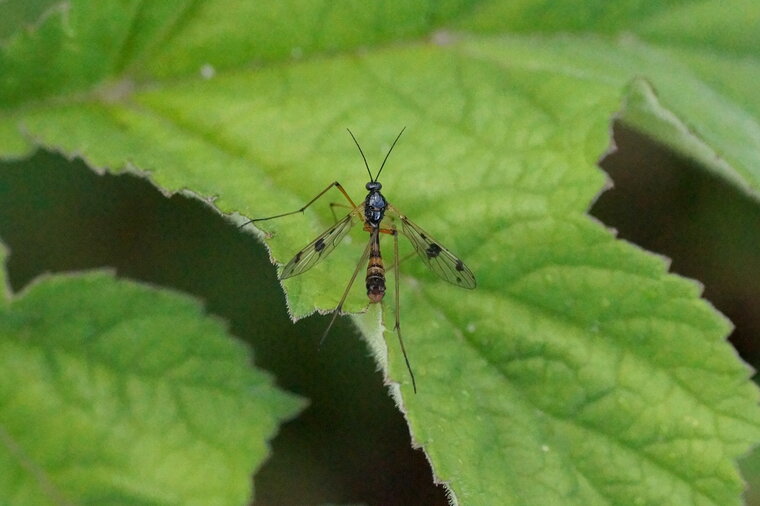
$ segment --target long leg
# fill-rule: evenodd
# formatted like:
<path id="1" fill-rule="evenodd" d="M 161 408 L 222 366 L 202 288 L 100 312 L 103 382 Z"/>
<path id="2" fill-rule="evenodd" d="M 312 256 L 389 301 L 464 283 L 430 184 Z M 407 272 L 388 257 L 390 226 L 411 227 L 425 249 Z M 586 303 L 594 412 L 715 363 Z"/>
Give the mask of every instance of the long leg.
<path id="1" fill-rule="evenodd" d="M 370 248 L 375 237 L 371 235 L 367 245 L 364 250 L 362 255 L 359 260 L 350 280 L 337 307 L 333 311 L 333 316 L 328 326 L 320 339 L 319 346 L 321 346 L 327 336 L 337 317 L 340 313 L 349 292 L 357 276 L 359 271 L 366 260 L 368 256 Z"/>
<path id="2" fill-rule="evenodd" d="M 332 214 L 334 219 L 334 223 L 338 221 L 338 217 L 335 212 L 335 208 L 338 207 L 352 209 L 356 206 L 352 207 L 345 204 L 331 202 L 329 205 Z"/>
<path id="3" fill-rule="evenodd" d="M 269 220 L 303 212 L 312 204 L 329 190 L 333 187 L 337 188 L 351 204 L 354 209 L 356 205 L 349 196 L 342 186 L 338 181 L 335 181 L 330 184 L 305 205 L 301 208 L 297 210 L 263 218 L 258 218 L 249 220 L 238 227 L 241 228 L 251 223 L 256 222 Z"/>
<path id="4" fill-rule="evenodd" d="M 412 381 L 413 389 L 414 393 L 417 393 L 415 378 L 405 348 L 400 329 L 400 315 L 399 311 L 400 307 L 400 294 L 399 289 L 400 285 L 399 274 L 399 263 L 398 232 L 394 224 L 391 228 L 394 239 L 394 256 L 395 308 L 395 324 L 394 329 L 397 334 L 404 359 Z"/>

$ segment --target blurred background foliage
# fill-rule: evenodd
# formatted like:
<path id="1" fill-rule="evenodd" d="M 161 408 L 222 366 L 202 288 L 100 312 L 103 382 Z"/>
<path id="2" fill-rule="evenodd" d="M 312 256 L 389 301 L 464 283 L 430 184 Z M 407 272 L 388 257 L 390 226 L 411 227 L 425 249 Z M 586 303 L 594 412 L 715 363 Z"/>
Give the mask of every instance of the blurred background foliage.
<path id="1" fill-rule="evenodd" d="M 273 373 L 279 385 L 312 401 L 303 415 L 284 426 L 273 444 L 273 456 L 255 476 L 256 505 L 340 503 L 391 504 L 447 504 L 443 488 L 433 484 L 432 472 L 422 452 L 411 449 L 407 427 L 386 391 L 365 343 L 349 321 L 343 318 L 320 351 L 316 342 L 326 321 L 316 315 L 292 325 L 285 311 L 285 301 L 263 245 L 197 199 L 181 195 L 165 197 L 146 180 L 130 175 L 97 175 L 80 162 L 40 150 L 29 160 L 0 163 L 0 236 L 11 252 L 8 264 L 10 284 L 16 293 L 41 273 L 113 267 L 120 276 L 181 290 L 201 298 L 210 312 L 230 321 L 231 332 L 253 345 L 256 365 Z M 757 368 L 760 363 L 757 337 L 760 332 L 760 284 L 752 281 L 760 270 L 760 208 L 745 195 L 634 131 L 619 126 L 614 130 L 617 149 L 601 162 L 615 186 L 602 194 L 590 212 L 626 240 L 672 259 L 672 271 L 704 282 L 706 298 L 735 323 L 732 341 L 746 361 Z M 760 504 L 760 459 L 756 452 L 743 460 L 744 477 L 749 482 L 748 505 Z M 279 304 L 263 304 L 276 298 Z"/>

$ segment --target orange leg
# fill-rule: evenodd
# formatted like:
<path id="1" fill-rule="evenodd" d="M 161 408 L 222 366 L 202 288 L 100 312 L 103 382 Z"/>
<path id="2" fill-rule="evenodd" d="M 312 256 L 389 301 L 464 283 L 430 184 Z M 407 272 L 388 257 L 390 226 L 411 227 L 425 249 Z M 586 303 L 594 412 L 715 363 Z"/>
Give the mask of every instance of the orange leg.
<path id="1" fill-rule="evenodd" d="M 397 235 L 397 230 L 394 228 L 380 228 L 379 231 L 380 233 L 392 235 L 394 236 Z M 372 232 L 374 230 L 373 229 L 370 225 L 365 223 L 363 230 L 368 232 Z"/>

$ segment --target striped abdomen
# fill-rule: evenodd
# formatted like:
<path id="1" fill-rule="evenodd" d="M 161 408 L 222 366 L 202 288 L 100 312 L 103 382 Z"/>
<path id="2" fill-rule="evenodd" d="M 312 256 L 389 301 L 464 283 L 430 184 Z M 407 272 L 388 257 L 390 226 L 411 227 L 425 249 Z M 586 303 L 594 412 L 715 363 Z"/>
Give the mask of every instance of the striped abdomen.
<path id="1" fill-rule="evenodd" d="M 371 302 L 380 302 L 384 296 L 385 290 L 385 271 L 381 255 L 379 243 L 379 234 L 374 231 L 374 238 L 370 248 L 366 279 L 367 295 Z"/>

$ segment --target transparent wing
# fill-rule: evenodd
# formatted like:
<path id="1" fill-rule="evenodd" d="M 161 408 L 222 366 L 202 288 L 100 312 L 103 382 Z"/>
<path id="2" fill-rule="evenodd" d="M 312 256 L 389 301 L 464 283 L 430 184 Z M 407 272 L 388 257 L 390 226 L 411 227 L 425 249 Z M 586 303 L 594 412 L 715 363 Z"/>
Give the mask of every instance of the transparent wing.
<path id="1" fill-rule="evenodd" d="M 284 279 L 298 275 L 308 270 L 321 260 L 330 254 L 345 236 L 353 224 L 355 213 L 358 211 L 355 209 L 316 238 L 310 243 L 296 254 L 284 268 L 279 279 Z"/>
<path id="2" fill-rule="evenodd" d="M 458 286 L 469 289 L 474 289 L 476 285 L 475 277 L 470 269 L 458 258 L 424 231 L 392 207 L 388 207 L 392 214 L 396 215 L 402 224 L 402 233 L 410 240 L 419 256 L 431 270 L 444 280 Z"/>

